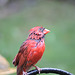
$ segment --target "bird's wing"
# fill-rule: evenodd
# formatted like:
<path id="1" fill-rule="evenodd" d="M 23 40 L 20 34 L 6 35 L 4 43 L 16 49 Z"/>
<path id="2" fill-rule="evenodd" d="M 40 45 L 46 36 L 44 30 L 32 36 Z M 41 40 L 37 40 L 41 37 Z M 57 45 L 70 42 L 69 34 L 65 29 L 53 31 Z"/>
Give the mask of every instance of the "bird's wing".
<path id="1" fill-rule="evenodd" d="M 35 47 L 36 46 L 36 42 L 32 40 L 27 40 L 26 43 L 21 46 L 19 52 L 17 56 L 17 59 L 16 59 L 18 63 L 17 68 L 17 75 L 20 75 L 21 74 L 23 70 L 26 71 L 28 70 L 30 65 L 27 67 L 28 60 L 28 56 L 30 53 L 32 49 L 32 47 Z M 24 68 L 25 68 L 26 69 L 24 69 Z"/>
<path id="2" fill-rule="evenodd" d="M 14 57 L 13 64 L 14 64 L 14 66 L 17 66 L 21 60 L 22 61 L 22 58 L 25 63 L 26 59 L 31 50 L 32 50 L 32 47 L 35 47 L 37 42 L 34 41 L 34 40 L 26 40 L 25 42 L 23 42 L 23 44 L 21 45 L 20 49 L 17 55 L 15 56 L 15 58 Z M 23 58 L 24 58 L 24 59 Z M 25 61 L 24 60 L 25 60 Z M 21 63 L 22 63 L 22 62 Z"/>
<path id="3" fill-rule="evenodd" d="M 26 42 L 22 42 L 24 43 L 22 44 L 18 53 L 15 57 L 13 61 L 14 66 L 17 66 L 22 55 L 24 55 L 24 53 L 26 53 L 28 47 L 28 43 L 25 41 Z"/>

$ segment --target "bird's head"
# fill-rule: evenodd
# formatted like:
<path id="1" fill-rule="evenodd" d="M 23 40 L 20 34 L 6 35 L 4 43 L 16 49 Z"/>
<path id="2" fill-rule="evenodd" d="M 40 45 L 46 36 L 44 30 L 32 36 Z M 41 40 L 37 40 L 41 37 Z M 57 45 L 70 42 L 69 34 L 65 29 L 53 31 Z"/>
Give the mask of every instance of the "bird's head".
<path id="1" fill-rule="evenodd" d="M 44 38 L 45 35 L 50 32 L 49 30 L 39 26 L 37 26 L 29 30 L 30 31 L 29 38 L 34 39 L 39 39 Z"/>

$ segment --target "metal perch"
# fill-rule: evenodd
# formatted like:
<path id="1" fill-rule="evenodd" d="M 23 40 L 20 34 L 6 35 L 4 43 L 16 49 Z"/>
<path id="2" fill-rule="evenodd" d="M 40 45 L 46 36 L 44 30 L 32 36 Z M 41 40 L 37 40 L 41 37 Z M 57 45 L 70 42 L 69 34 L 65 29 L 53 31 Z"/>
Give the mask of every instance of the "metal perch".
<path id="1" fill-rule="evenodd" d="M 53 73 L 61 75 L 74 75 L 66 71 L 60 69 L 52 68 L 41 68 L 41 72 L 39 73 Z M 38 74 L 38 70 L 34 69 L 36 70 L 32 70 L 27 73 L 29 75 L 34 75 Z"/>

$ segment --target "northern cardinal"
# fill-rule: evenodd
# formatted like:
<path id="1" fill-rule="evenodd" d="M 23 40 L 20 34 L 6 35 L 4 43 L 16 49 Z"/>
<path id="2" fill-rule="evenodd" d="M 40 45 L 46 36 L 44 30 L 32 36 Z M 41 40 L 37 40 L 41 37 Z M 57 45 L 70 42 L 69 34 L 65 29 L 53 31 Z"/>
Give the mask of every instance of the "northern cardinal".
<path id="1" fill-rule="evenodd" d="M 20 48 L 18 53 L 15 57 L 13 61 L 14 66 L 17 66 L 17 75 L 27 75 L 27 71 L 32 67 L 34 66 L 39 72 L 40 74 L 40 68 L 39 68 L 36 66 L 35 65 L 41 58 L 44 52 L 45 48 L 45 44 L 44 39 L 46 34 L 50 32 L 49 30 L 39 26 L 35 27 L 31 29 L 30 30 L 29 36 L 28 37 L 25 42 L 24 41 Z"/>

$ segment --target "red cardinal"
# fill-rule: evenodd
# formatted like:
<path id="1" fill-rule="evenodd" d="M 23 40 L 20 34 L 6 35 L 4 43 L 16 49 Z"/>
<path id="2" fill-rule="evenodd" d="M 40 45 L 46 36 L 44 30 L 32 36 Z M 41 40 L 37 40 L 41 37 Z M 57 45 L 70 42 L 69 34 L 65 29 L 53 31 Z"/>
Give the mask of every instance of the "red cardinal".
<path id="1" fill-rule="evenodd" d="M 45 44 L 44 39 L 46 34 L 50 32 L 50 31 L 42 27 L 36 26 L 38 27 L 33 27 L 35 28 L 30 29 L 30 33 L 28 37 L 25 42 L 24 41 L 20 48 L 18 53 L 15 57 L 13 61 L 14 66 L 17 66 L 17 75 L 27 75 L 27 71 L 32 67 L 35 66 L 33 67 L 37 67 L 36 68 L 39 72 L 40 74 L 40 68 L 39 68 L 36 66 L 35 65 L 41 58 L 44 52 L 45 48 Z"/>

